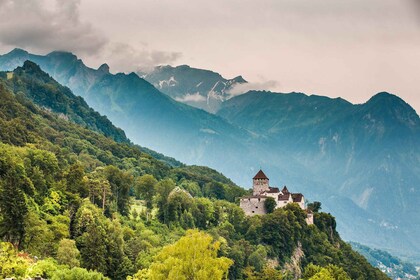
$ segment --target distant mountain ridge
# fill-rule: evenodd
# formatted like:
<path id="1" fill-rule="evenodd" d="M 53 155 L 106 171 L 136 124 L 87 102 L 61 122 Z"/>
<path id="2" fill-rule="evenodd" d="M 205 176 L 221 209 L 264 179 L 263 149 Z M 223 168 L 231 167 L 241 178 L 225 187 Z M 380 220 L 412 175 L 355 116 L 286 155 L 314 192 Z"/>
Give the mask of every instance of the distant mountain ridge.
<path id="1" fill-rule="evenodd" d="M 176 66 L 178 67 L 166 66 L 159 66 L 154 68 L 151 72 L 141 73 L 141 77 L 153 84 L 159 90 L 176 100 L 198 108 L 203 109 L 214 114 L 220 107 L 221 103 L 231 97 L 229 92 L 236 84 L 248 83 L 242 76 L 238 76 L 232 79 L 225 79 L 218 73 L 212 71 L 194 68 L 187 65 Z"/>

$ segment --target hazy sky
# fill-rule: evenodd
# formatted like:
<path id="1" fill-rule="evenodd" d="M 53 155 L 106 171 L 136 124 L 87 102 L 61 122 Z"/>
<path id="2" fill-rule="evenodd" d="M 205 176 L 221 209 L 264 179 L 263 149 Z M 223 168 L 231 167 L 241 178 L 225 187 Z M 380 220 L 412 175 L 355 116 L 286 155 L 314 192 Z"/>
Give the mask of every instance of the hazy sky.
<path id="1" fill-rule="evenodd" d="M 0 0 L 0 49 L 2 53 L 10 51 L 13 47 L 21 47 L 33 52 L 46 53 L 56 49 L 72 51 L 84 60 L 88 66 L 97 67 L 105 61 L 109 64 L 112 72 L 145 69 L 158 64 L 185 64 L 218 72 L 227 78 L 241 75 L 255 86 L 283 92 L 297 91 L 334 97 L 340 96 L 354 103 L 364 102 L 379 91 L 387 91 L 400 95 L 420 113 L 420 0 L 196 0 L 27 0 Z"/>

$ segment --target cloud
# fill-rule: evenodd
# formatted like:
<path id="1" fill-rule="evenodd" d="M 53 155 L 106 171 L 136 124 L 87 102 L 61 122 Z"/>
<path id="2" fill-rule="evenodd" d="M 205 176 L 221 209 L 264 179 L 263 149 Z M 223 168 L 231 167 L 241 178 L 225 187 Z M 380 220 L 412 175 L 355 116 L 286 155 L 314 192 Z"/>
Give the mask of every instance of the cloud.
<path id="1" fill-rule="evenodd" d="M 80 19 L 80 0 L 4 0 L 0 0 L 0 45 L 5 49 L 19 47 L 34 52 L 44 53 L 56 50 L 73 52 L 77 55 L 99 64 L 107 62 L 115 72 L 127 72 L 143 70 L 148 70 L 159 64 L 170 64 L 180 57 L 182 53 L 152 50 L 144 43 L 134 47 L 129 44 L 115 42 L 109 39 L 89 22 Z"/>
<path id="2" fill-rule="evenodd" d="M 62 50 L 91 55 L 96 53 L 106 45 L 107 39 L 89 23 L 80 20 L 79 15 L 79 10 L 80 0 L 68 0 L 64 1 L 56 0 L 40 0 L 36 1 L 18 0 L 2 0 L 0 3 L 0 41 L 1 45 L 25 48 L 29 48 L 33 51 L 41 51 Z"/>
<path id="3" fill-rule="evenodd" d="M 278 88 L 279 84 L 277 81 L 273 80 L 267 80 L 269 81 L 264 81 L 260 82 L 235 84 L 231 89 L 229 89 L 228 93 L 230 96 L 230 98 L 239 95 L 243 94 L 251 90 L 273 90 L 277 88 Z"/>
<path id="4" fill-rule="evenodd" d="M 150 49 L 147 44 L 142 44 L 137 47 L 124 43 L 110 43 L 104 51 L 104 57 L 106 57 L 109 63 L 115 71 L 122 71 L 147 72 L 155 67 L 155 66 L 163 64 L 171 64 L 183 55 L 178 52 L 169 52 L 154 50 Z"/>
<path id="5" fill-rule="evenodd" d="M 175 100 L 181 102 L 201 102 L 206 101 L 206 97 L 201 95 L 197 92 L 198 93 L 188 94 L 187 94 L 181 97 L 176 97 Z"/>

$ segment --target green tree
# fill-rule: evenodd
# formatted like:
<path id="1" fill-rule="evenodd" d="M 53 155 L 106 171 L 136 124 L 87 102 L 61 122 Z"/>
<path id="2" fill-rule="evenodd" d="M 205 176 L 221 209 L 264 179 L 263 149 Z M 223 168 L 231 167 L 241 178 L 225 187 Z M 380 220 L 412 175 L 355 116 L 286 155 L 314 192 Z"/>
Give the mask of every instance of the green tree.
<path id="1" fill-rule="evenodd" d="M 168 280 L 183 279 L 212 280 L 218 280 L 227 276 L 228 270 L 233 263 L 231 260 L 225 257 L 216 257 L 220 247 L 220 242 L 214 242 L 211 236 L 197 230 L 189 230 L 184 237 L 175 243 L 164 247 L 160 253 L 155 257 L 155 261 L 151 265 L 148 270 L 139 272 L 138 276 L 133 279 L 145 279 L 158 280 L 170 279 Z M 139 277 L 146 277 L 144 278 L 137 278 Z"/>
<path id="2" fill-rule="evenodd" d="M 79 279 L 88 280 L 109 280 L 109 278 L 98 272 L 94 271 L 89 271 L 85 269 L 76 267 L 75 268 L 69 269 L 64 269 L 56 271 L 51 278 L 51 280 L 81 280 Z"/>
<path id="3" fill-rule="evenodd" d="M 59 244 L 56 257 L 59 263 L 62 264 L 67 265 L 71 268 L 80 266 L 80 253 L 76 246 L 75 242 L 74 240 L 66 239 L 62 239 L 59 243 Z"/>
<path id="4" fill-rule="evenodd" d="M 321 202 L 315 201 L 311 203 L 308 203 L 307 208 L 309 210 L 315 213 L 319 212 L 321 209 Z"/>
<path id="5" fill-rule="evenodd" d="M 270 197 L 269 197 L 265 199 L 264 203 L 264 207 L 267 213 L 272 213 L 275 209 L 277 205 L 277 204 L 274 198 Z"/>
<path id="6" fill-rule="evenodd" d="M 133 181 L 133 176 L 128 172 L 119 170 L 117 167 L 110 165 L 105 168 L 105 172 L 107 180 L 109 181 L 114 202 L 116 205 L 118 211 L 123 215 L 129 215 L 129 194 Z"/>
<path id="7" fill-rule="evenodd" d="M 156 200 L 158 208 L 158 215 L 157 215 L 159 220 L 164 223 L 167 224 L 169 223 L 168 206 L 168 199 L 171 192 L 175 187 L 176 186 L 172 179 L 166 179 L 159 182 L 156 187 L 157 193 L 158 194 L 156 198 Z"/>
<path id="8" fill-rule="evenodd" d="M 136 179 L 134 189 L 137 197 L 145 200 L 147 209 L 149 210 L 153 208 L 153 198 L 156 193 L 156 189 L 157 181 L 153 175 L 146 174 Z"/>
<path id="9" fill-rule="evenodd" d="M 204 195 L 210 198 L 223 199 L 225 199 L 225 188 L 223 184 L 217 182 L 213 182 L 215 181 L 207 183 L 204 187 Z"/>
<path id="10" fill-rule="evenodd" d="M 305 269 L 304 273 L 303 274 L 303 279 L 306 280 L 349 280 L 351 279 L 342 268 L 335 265 L 331 265 L 331 264 L 325 267 L 322 267 L 311 264 L 309 264 Z"/>
<path id="11" fill-rule="evenodd" d="M 31 181 L 27 178 L 24 166 L 20 159 L 9 151 L 2 149 L 2 152 L 0 156 L 0 213 L 2 218 L 0 220 L 0 237 L 2 237 L 4 241 L 10 242 L 19 247 L 25 236 L 25 221 L 28 211 L 25 196 L 25 191 L 33 194 L 33 186 Z"/>
<path id="12" fill-rule="evenodd" d="M 7 242 L 0 242 L 0 278 L 3 279 L 11 277 L 15 277 L 22 278 L 24 277 L 27 269 L 30 265 L 27 259 L 24 259 L 17 256 L 17 251 L 15 247 L 11 243 Z"/>
<path id="13" fill-rule="evenodd" d="M 65 177 L 67 184 L 67 190 L 73 193 L 77 194 L 81 197 L 87 197 L 88 195 L 88 191 L 85 180 L 84 179 L 85 173 L 84 169 L 82 165 L 78 163 L 71 165 L 68 171 L 65 175 Z"/>
<path id="14" fill-rule="evenodd" d="M 263 269 L 266 263 L 267 253 L 267 251 L 265 247 L 261 245 L 258 245 L 256 250 L 252 253 L 249 255 L 248 262 L 250 266 L 254 267 L 254 268 L 257 272 L 261 272 Z"/>

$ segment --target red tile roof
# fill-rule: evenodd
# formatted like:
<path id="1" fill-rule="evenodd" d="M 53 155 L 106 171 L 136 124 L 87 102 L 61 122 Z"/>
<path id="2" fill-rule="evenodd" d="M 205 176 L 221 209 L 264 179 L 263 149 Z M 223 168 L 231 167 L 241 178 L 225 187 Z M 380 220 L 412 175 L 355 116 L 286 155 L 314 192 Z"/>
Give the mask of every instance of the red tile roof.
<path id="1" fill-rule="evenodd" d="M 268 179 L 268 178 L 261 169 L 260 169 L 258 173 L 255 175 L 253 179 Z"/>
<path id="2" fill-rule="evenodd" d="M 291 193 L 289 193 L 285 194 L 281 195 L 281 193 L 278 197 L 278 200 L 281 201 L 285 201 L 289 200 L 290 194 Z"/>
<path id="3" fill-rule="evenodd" d="M 279 193 L 280 192 L 278 188 L 276 187 L 269 187 L 269 191 L 268 189 L 267 193 Z"/>
<path id="4" fill-rule="evenodd" d="M 289 192 L 286 186 L 284 186 L 283 190 L 282 188 L 282 193 L 285 194 L 289 193 Z"/>
<path id="5" fill-rule="evenodd" d="M 301 202 L 303 197 L 303 194 L 299 193 L 294 193 L 292 194 L 293 202 Z"/>

